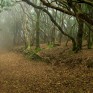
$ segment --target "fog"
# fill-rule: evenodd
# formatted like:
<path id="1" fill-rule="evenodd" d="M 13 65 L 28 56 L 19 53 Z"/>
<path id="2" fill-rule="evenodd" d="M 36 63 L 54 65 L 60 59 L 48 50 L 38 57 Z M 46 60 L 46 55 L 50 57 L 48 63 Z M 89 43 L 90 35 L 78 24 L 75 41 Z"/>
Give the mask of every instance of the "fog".
<path id="1" fill-rule="evenodd" d="M 2 11 L 0 14 L 0 49 L 11 49 L 14 45 L 13 46 L 14 35 L 15 31 L 18 31 L 21 27 L 21 20 L 22 8 L 21 10 L 20 5 L 17 5 L 11 8 L 12 9 Z"/>
<path id="2" fill-rule="evenodd" d="M 8 12 L 4 11 L 6 12 L 1 13 L 0 16 L 0 48 L 8 48 L 13 46 L 13 37 L 12 30 L 12 26 L 11 22 L 12 18 L 13 17 L 9 16 Z"/>

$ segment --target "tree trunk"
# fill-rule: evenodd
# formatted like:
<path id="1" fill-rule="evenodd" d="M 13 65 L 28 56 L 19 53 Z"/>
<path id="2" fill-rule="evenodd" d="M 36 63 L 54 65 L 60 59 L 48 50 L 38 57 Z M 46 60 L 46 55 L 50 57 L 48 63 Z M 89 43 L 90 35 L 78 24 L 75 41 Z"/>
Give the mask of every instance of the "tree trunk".
<path id="1" fill-rule="evenodd" d="M 60 31 L 58 34 L 58 42 L 61 46 L 62 38 L 62 33 Z"/>
<path id="2" fill-rule="evenodd" d="M 83 31 L 83 23 L 79 18 L 78 23 L 78 29 L 77 38 L 76 42 L 77 40 L 77 49 L 76 50 L 78 51 L 82 49 L 82 43 Z"/>
<path id="3" fill-rule="evenodd" d="M 53 28 L 51 32 L 51 44 L 54 45 L 55 43 L 55 26 L 53 26 Z"/>
<path id="4" fill-rule="evenodd" d="M 40 21 L 40 11 L 35 12 L 37 13 L 37 17 L 36 26 L 36 49 L 39 48 L 40 48 L 40 38 L 39 40 L 40 36 L 39 38 L 40 32 L 39 33 L 40 27 L 39 29 Z"/>
<path id="5" fill-rule="evenodd" d="M 93 37 L 92 39 L 93 34 L 91 33 L 91 29 L 89 29 L 88 38 L 87 43 L 88 41 L 88 47 L 87 45 L 88 49 L 90 49 L 92 48 Z"/>
<path id="6" fill-rule="evenodd" d="M 24 18 L 26 18 L 24 20 L 25 22 L 23 24 L 23 28 L 24 36 L 26 44 L 26 47 L 25 45 L 26 49 L 26 50 L 30 50 L 31 46 L 30 38 L 30 34 L 28 30 L 28 18 L 26 14 Z"/>

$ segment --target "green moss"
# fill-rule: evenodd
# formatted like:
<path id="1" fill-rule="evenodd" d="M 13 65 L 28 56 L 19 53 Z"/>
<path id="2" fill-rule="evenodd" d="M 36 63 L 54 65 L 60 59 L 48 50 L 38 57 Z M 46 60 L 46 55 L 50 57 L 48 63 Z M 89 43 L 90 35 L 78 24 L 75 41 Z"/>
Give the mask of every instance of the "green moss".
<path id="1" fill-rule="evenodd" d="M 31 60 L 38 60 L 36 61 L 42 60 L 42 56 L 41 58 L 37 53 L 41 50 L 32 50 L 34 51 L 30 50 L 24 50 L 24 53 L 27 58 Z"/>
<path id="2" fill-rule="evenodd" d="M 48 49 L 53 48 L 55 46 L 52 44 L 48 44 Z"/>
<path id="3" fill-rule="evenodd" d="M 41 48 L 37 48 L 33 51 L 36 53 L 40 52 L 42 49 Z"/>

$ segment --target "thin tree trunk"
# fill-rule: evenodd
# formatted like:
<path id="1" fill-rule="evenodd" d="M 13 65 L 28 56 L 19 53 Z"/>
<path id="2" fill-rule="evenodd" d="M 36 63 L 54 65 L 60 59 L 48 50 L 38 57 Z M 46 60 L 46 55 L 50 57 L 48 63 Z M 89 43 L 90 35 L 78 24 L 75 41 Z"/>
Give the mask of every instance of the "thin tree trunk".
<path id="1" fill-rule="evenodd" d="M 40 36 L 39 38 L 40 35 L 40 31 L 39 33 L 40 29 L 40 26 L 39 28 L 40 22 L 39 23 L 40 20 L 40 10 L 35 13 L 37 13 L 37 17 L 36 26 L 36 49 L 39 48 L 40 48 Z"/>
<path id="2" fill-rule="evenodd" d="M 77 49 L 76 50 L 78 51 L 82 49 L 82 43 L 83 31 L 83 23 L 79 18 L 78 23 L 78 29 L 77 38 L 76 42 L 77 40 Z"/>
<path id="3" fill-rule="evenodd" d="M 88 38 L 88 42 L 87 40 L 88 44 L 87 48 L 88 46 L 88 49 L 90 49 L 92 48 L 92 36 L 93 36 L 91 32 L 91 29 L 89 29 Z"/>

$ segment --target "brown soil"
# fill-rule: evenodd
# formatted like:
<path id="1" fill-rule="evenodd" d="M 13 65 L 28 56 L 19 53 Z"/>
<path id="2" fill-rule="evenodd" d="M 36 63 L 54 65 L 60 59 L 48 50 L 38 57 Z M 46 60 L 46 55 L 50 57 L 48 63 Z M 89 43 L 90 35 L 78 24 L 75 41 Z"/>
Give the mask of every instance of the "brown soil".
<path id="1" fill-rule="evenodd" d="M 51 72 L 52 71 L 51 67 L 44 63 L 38 62 L 39 63 L 29 61 L 26 59 L 25 59 L 23 55 L 17 53 L 11 52 L 4 52 L 0 54 L 0 93 L 47 93 L 43 91 L 47 91 L 45 90 L 44 90 L 46 86 L 46 83 L 50 82 L 49 81 L 48 79 L 47 81 L 47 71 Z"/>
<path id="2" fill-rule="evenodd" d="M 38 62 L 27 60 L 22 54 L 15 52 L 10 51 L 2 52 L 0 54 L 0 93 L 93 93 L 93 69 L 92 65 L 93 61 L 93 50 L 84 50 L 76 54 L 72 52 L 68 49 L 64 49 L 64 50 L 60 47 L 56 47 L 58 48 L 48 49 L 43 51 L 38 54 L 45 59 L 45 62 L 41 62 L 37 61 Z M 47 64 L 48 63 L 50 64 Z"/>

